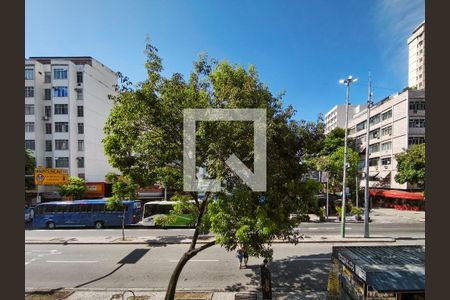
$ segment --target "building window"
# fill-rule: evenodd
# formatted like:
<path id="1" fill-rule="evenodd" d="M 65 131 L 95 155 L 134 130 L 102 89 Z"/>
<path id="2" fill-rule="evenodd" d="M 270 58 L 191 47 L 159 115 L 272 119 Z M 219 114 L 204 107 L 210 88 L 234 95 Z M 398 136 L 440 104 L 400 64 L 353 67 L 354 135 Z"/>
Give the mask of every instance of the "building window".
<path id="1" fill-rule="evenodd" d="M 61 86 L 57 87 L 54 87 L 53 90 L 53 97 L 67 97 L 68 95 L 68 90 L 66 86 Z"/>
<path id="2" fill-rule="evenodd" d="M 387 143 L 382 143 L 381 146 L 381 150 L 383 151 L 387 150 L 391 150 L 392 148 L 392 142 L 385 142 Z"/>
<path id="3" fill-rule="evenodd" d="M 44 109 L 44 116 L 50 118 L 51 116 L 51 106 L 45 106 Z"/>
<path id="4" fill-rule="evenodd" d="M 79 173 L 78 176 L 79 178 L 84 179 L 85 179 L 85 173 Z"/>
<path id="5" fill-rule="evenodd" d="M 47 134 L 51 134 L 52 132 L 52 124 L 50 123 L 46 123 L 45 126 L 45 133 Z"/>
<path id="6" fill-rule="evenodd" d="M 369 140 L 376 139 L 380 137 L 380 129 L 376 129 L 371 131 L 370 130 L 369 136 Z"/>
<path id="7" fill-rule="evenodd" d="M 84 151 L 84 140 L 78 140 L 78 151 Z"/>
<path id="8" fill-rule="evenodd" d="M 79 157 L 77 158 L 78 164 L 78 168 L 84 168 L 84 157 Z"/>
<path id="9" fill-rule="evenodd" d="M 25 149 L 32 150 L 34 151 L 35 149 L 35 140 L 25 140 Z"/>
<path id="10" fill-rule="evenodd" d="M 46 164 L 46 168 L 52 168 L 53 166 L 53 161 L 52 157 L 47 157 L 45 158 Z"/>
<path id="11" fill-rule="evenodd" d="M 68 104 L 55 104 L 54 107 L 54 113 L 55 115 L 59 115 L 68 114 Z"/>
<path id="12" fill-rule="evenodd" d="M 409 104 L 409 110 L 417 111 L 420 110 L 425 110 L 425 101 L 411 101 Z"/>
<path id="13" fill-rule="evenodd" d="M 83 117 L 84 115 L 84 110 L 83 106 L 77 106 L 77 116 L 79 117 Z"/>
<path id="14" fill-rule="evenodd" d="M 366 128 L 366 122 L 364 121 L 362 122 L 358 124 L 357 123 L 356 130 L 357 132 L 362 130 Z"/>
<path id="15" fill-rule="evenodd" d="M 84 134 L 84 123 L 78 123 L 78 134 Z"/>
<path id="16" fill-rule="evenodd" d="M 25 115 L 34 115 L 34 104 L 25 104 Z"/>
<path id="17" fill-rule="evenodd" d="M 65 69 L 55 68 L 53 71 L 53 78 L 57 80 L 62 80 L 67 79 L 67 69 Z"/>
<path id="18" fill-rule="evenodd" d="M 55 150 L 68 150 L 69 148 L 68 140 L 55 140 Z"/>
<path id="19" fill-rule="evenodd" d="M 76 90 L 77 96 L 77 100 L 83 100 L 83 89 L 79 88 L 77 89 Z"/>
<path id="20" fill-rule="evenodd" d="M 362 134 L 364 135 L 361 135 L 357 137 L 356 137 L 355 141 L 356 140 L 357 145 L 361 145 L 362 143 L 366 142 L 366 135 Z"/>
<path id="21" fill-rule="evenodd" d="M 68 122 L 55 122 L 55 132 L 67 132 L 69 131 L 69 127 Z"/>
<path id="22" fill-rule="evenodd" d="M 378 152 L 380 148 L 380 144 L 378 143 L 374 144 L 369 146 L 369 154 L 373 153 Z"/>
<path id="23" fill-rule="evenodd" d="M 25 122 L 25 132 L 34 132 L 35 128 L 35 123 L 33 122 Z"/>
<path id="24" fill-rule="evenodd" d="M 46 140 L 45 143 L 45 151 L 49 152 L 52 151 L 52 140 Z"/>
<path id="25" fill-rule="evenodd" d="M 379 158 L 370 158 L 369 161 L 369 166 L 378 166 Z"/>
<path id="26" fill-rule="evenodd" d="M 412 128 L 425 128 L 425 119 L 423 118 L 416 118 L 414 119 L 410 119 L 409 122 L 409 127 Z"/>
<path id="27" fill-rule="evenodd" d="M 25 69 L 25 80 L 34 80 L 34 69 Z"/>
<path id="28" fill-rule="evenodd" d="M 380 121 L 380 114 L 377 114 L 377 115 L 370 117 L 370 125 L 374 125 L 379 123 Z"/>
<path id="29" fill-rule="evenodd" d="M 60 157 L 55 159 L 55 166 L 58 168 L 68 168 L 69 166 L 69 158 L 67 157 Z"/>
<path id="30" fill-rule="evenodd" d="M 391 110 L 384 112 L 382 115 L 382 119 L 383 121 L 388 119 L 392 117 L 392 110 Z"/>
<path id="31" fill-rule="evenodd" d="M 82 83 L 83 81 L 83 72 L 77 72 L 77 83 Z"/>
<path id="32" fill-rule="evenodd" d="M 389 126 L 382 129 L 382 136 L 387 136 L 385 135 L 391 136 L 392 134 L 392 126 Z"/>
<path id="33" fill-rule="evenodd" d="M 51 72 L 44 72 L 44 83 L 51 83 Z"/>
<path id="34" fill-rule="evenodd" d="M 51 89 L 44 89 L 44 100 L 51 100 Z"/>
<path id="35" fill-rule="evenodd" d="M 409 137 L 408 140 L 408 146 L 421 144 L 425 143 L 425 137 Z"/>
<path id="36" fill-rule="evenodd" d="M 25 97 L 34 97 L 34 87 L 30 86 L 26 86 L 28 87 L 25 87 Z"/>
<path id="37" fill-rule="evenodd" d="M 389 157 L 387 158 L 382 158 L 381 161 L 381 165 L 385 166 L 386 165 L 390 165 L 391 163 L 391 158 Z"/>

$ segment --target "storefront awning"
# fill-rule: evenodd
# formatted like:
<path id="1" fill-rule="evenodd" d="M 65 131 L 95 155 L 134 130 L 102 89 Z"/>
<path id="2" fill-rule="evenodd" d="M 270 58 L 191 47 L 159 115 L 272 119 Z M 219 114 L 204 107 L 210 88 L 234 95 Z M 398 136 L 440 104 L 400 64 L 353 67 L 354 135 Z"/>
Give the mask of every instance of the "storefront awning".
<path id="1" fill-rule="evenodd" d="M 390 198 L 404 199 L 409 200 L 413 200 L 424 201 L 424 196 L 422 192 L 411 192 L 396 190 L 376 189 L 369 189 L 369 194 L 372 196 L 376 196 Z"/>

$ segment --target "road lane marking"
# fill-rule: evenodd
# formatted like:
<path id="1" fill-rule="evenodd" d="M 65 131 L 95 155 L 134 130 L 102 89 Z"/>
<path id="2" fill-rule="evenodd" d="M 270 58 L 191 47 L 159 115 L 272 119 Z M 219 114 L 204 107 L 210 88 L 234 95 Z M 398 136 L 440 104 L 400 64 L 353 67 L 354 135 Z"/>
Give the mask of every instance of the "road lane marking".
<path id="1" fill-rule="evenodd" d="M 220 260 L 190 260 L 187 262 L 217 262 Z M 169 260 L 169 262 L 179 262 L 179 260 Z"/>
<path id="2" fill-rule="evenodd" d="M 50 260 L 46 260 L 47 263 L 96 263 L 99 261 L 66 261 Z"/>
<path id="3" fill-rule="evenodd" d="M 298 261 L 328 261 L 332 259 L 330 258 L 301 258 L 297 259 L 294 260 Z"/>

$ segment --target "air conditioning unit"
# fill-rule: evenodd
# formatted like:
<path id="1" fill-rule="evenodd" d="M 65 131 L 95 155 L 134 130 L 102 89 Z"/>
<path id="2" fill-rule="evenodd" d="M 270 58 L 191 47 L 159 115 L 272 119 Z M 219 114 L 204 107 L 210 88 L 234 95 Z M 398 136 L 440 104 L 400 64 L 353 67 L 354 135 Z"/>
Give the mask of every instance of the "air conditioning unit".
<path id="1" fill-rule="evenodd" d="M 77 86 L 81 86 L 81 83 L 77 83 Z"/>
<path id="2" fill-rule="evenodd" d="M 387 164 L 385 167 L 384 165 L 384 169 L 388 169 L 388 168 Z"/>
<path id="3" fill-rule="evenodd" d="M 49 120 L 49 117 L 48 116 L 44 116 L 43 115 L 42 120 L 47 121 Z"/>

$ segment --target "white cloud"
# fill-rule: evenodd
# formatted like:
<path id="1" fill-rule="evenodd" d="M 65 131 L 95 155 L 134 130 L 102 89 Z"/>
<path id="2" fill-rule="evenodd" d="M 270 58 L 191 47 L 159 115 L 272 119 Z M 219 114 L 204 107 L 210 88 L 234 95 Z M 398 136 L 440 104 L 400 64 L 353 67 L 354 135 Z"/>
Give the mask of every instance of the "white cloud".
<path id="1" fill-rule="evenodd" d="M 378 42 L 380 49 L 381 58 L 385 67 L 385 71 L 391 73 L 406 85 L 407 81 L 408 48 L 407 41 L 412 32 L 425 18 L 425 0 L 377 0 L 375 5 L 374 20 Z"/>

